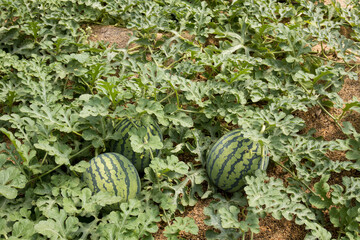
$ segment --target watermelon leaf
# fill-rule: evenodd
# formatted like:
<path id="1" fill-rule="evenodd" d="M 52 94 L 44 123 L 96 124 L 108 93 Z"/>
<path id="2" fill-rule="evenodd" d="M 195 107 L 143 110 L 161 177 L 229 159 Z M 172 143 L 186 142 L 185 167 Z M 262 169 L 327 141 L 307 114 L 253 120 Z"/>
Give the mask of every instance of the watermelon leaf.
<path id="1" fill-rule="evenodd" d="M 151 233 L 155 233 L 158 229 L 156 222 L 160 221 L 159 214 L 157 207 L 153 205 L 145 207 L 141 205 L 141 201 L 134 199 L 130 199 L 128 203 L 121 203 L 120 207 L 120 211 L 113 211 L 103 219 L 98 228 L 97 232 L 103 236 L 109 237 L 120 234 L 120 236 L 126 236 L 131 238 L 129 239 L 140 239 L 148 237 Z"/>
<path id="2" fill-rule="evenodd" d="M 172 156 L 168 156 L 166 159 L 156 158 L 151 161 L 150 166 L 156 173 L 160 173 L 161 175 L 165 175 L 171 178 L 177 178 L 187 173 L 188 173 L 189 167 L 185 162 L 179 161 L 178 157 L 174 155 L 170 155 Z M 174 174 L 178 174 L 179 175 L 174 175 Z"/>
<path id="3" fill-rule="evenodd" d="M 1 195 L 8 199 L 13 199 L 17 197 L 18 193 L 18 189 L 26 188 L 25 187 L 28 181 L 23 168 L 22 168 L 21 164 L 18 163 L 20 158 L 11 146 L 9 150 L 5 145 L 5 143 L 0 145 L 2 149 L 0 155 L 0 195 Z M 17 165 L 14 164 L 17 163 Z"/>
<path id="4" fill-rule="evenodd" d="M 222 227 L 226 229 L 238 229 L 243 233 L 250 231 L 254 233 L 259 233 L 260 231 L 258 216 L 249 209 L 248 208 L 249 212 L 247 213 L 245 221 L 240 221 L 238 220 L 240 212 L 239 208 L 233 205 L 232 204 L 229 208 L 225 208 L 223 207 L 219 209 L 220 218 L 221 218 Z"/>
<path id="5" fill-rule="evenodd" d="M 175 125 L 178 125 L 190 128 L 193 127 L 193 121 L 190 116 L 183 112 L 178 112 L 168 115 L 166 115 L 165 118 L 170 122 Z"/>
<path id="6" fill-rule="evenodd" d="M 178 236 L 180 232 L 186 232 L 195 235 L 198 233 L 199 229 L 195 222 L 195 220 L 189 217 L 175 217 L 175 219 L 172 225 L 167 226 L 164 231 L 164 235 L 170 240 L 171 239 L 178 239 L 177 236 Z"/>
<path id="7" fill-rule="evenodd" d="M 357 132 L 353 125 L 349 122 L 343 122 L 344 127 L 343 129 L 344 133 L 348 134 L 349 135 L 353 135 L 354 138 L 352 140 L 351 138 L 346 140 L 348 144 L 346 145 L 349 146 L 349 150 L 346 154 L 346 157 L 351 160 L 357 160 L 358 166 L 360 163 L 360 133 Z"/>
<path id="8" fill-rule="evenodd" d="M 331 236 L 331 234 L 317 222 L 315 214 L 301 202 L 301 198 L 293 199 L 293 202 L 288 196 L 289 189 L 285 188 L 281 180 L 267 177 L 265 173 L 261 171 L 256 171 L 256 176 L 246 176 L 245 178 L 248 185 L 244 188 L 247 195 L 248 201 L 250 207 L 263 206 L 266 208 L 258 208 L 254 209 L 256 213 L 261 214 L 265 212 L 271 213 L 274 218 L 279 219 L 284 217 L 290 221 L 295 215 L 295 221 L 300 225 L 305 224 L 307 228 L 312 229 L 311 235 L 324 239 Z M 265 180 L 267 183 L 263 184 Z"/>
<path id="9" fill-rule="evenodd" d="M 72 149 L 68 146 L 64 144 L 57 142 L 51 144 L 49 141 L 43 140 L 33 145 L 38 149 L 40 149 L 46 151 L 50 156 L 54 156 L 55 158 L 55 162 L 59 165 L 69 165 L 70 163 L 70 155 L 72 151 Z"/>
<path id="10" fill-rule="evenodd" d="M 8 226 L 7 221 L 6 219 L 2 218 L 0 220 L 0 234 L 3 235 L 7 235 L 11 230 L 12 229 Z"/>
<path id="11" fill-rule="evenodd" d="M 60 210 L 54 207 L 50 212 L 51 218 L 44 220 L 38 222 L 34 227 L 35 231 L 51 239 L 65 239 L 70 238 L 74 236 L 79 227 L 79 220 L 75 217 L 71 216 L 67 217 L 65 210 Z"/>
<path id="12" fill-rule="evenodd" d="M 234 206 L 230 206 L 229 209 L 223 207 L 219 209 L 219 213 L 221 217 L 222 226 L 225 228 L 232 228 L 237 229 L 235 228 L 240 228 L 240 224 L 238 221 L 238 216 L 240 212 L 240 209 Z"/>
<path id="13" fill-rule="evenodd" d="M 189 150 L 192 153 L 197 155 L 197 159 L 196 157 L 194 160 L 202 163 L 203 165 L 205 162 L 205 157 L 206 153 L 205 153 L 209 148 L 211 141 L 209 137 L 204 135 L 202 132 L 196 130 L 192 130 L 191 133 L 192 133 L 192 137 L 190 136 L 186 139 L 193 139 L 194 141 L 194 145 L 191 144 L 190 141 L 188 141 L 186 142 L 186 146 Z"/>
<path id="14" fill-rule="evenodd" d="M 210 217 L 203 222 L 209 226 L 214 227 L 218 231 L 208 230 L 206 232 L 206 237 L 209 239 L 237 239 L 244 235 L 244 232 L 240 231 L 243 224 L 237 220 L 239 216 L 238 213 L 242 210 L 246 203 L 246 199 L 239 193 L 235 193 L 231 199 L 226 199 L 222 196 L 218 194 L 214 196 L 217 201 L 212 201 L 208 206 L 204 208 L 204 214 Z M 228 210 L 232 208 L 232 211 Z"/>
<path id="15" fill-rule="evenodd" d="M 82 173 L 86 171 L 86 169 L 91 165 L 88 162 L 84 161 L 80 161 L 80 162 L 72 166 L 70 166 L 70 170 L 75 171 L 79 173 Z"/>
<path id="16" fill-rule="evenodd" d="M 163 148 L 163 144 L 159 136 L 155 135 L 148 135 L 146 127 L 142 127 L 137 129 L 136 128 L 132 128 L 129 133 L 131 136 L 130 138 L 131 142 L 131 146 L 134 151 L 140 153 L 150 150 L 150 151 Z"/>
<path id="17" fill-rule="evenodd" d="M 21 161 L 24 165 L 28 165 L 30 161 L 34 158 L 36 154 L 35 150 L 31 149 L 29 145 L 25 144 L 21 144 L 21 142 L 17 139 L 15 137 L 12 132 L 9 131 L 3 128 L 0 128 L 0 131 L 6 135 L 9 138 L 13 145 L 16 150 L 17 154 L 21 157 Z M 6 150 L 5 144 L 4 143 L 1 145 L 2 149 Z M 13 160 L 19 164 L 19 160 Z M 9 153 L 12 155 L 13 155 L 13 153 Z"/>
<path id="18" fill-rule="evenodd" d="M 152 183 L 151 192 L 152 197 L 155 202 L 160 203 L 162 209 L 169 210 L 170 214 L 174 214 L 177 209 L 183 211 L 185 206 L 194 206 L 197 201 L 197 196 L 201 197 L 205 195 L 202 184 L 207 180 L 205 169 L 194 169 L 191 164 L 186 164 L 178 159 L 175 155 L 166 159 L 161 159 L 155 158 L 150 165 L 150 168 L 145 170 L 145 179 Z M 209 195 L 209 192 L 205 193 Z"/>
<path id="19" fill-rule="evenodd" d="M 12 235 L 13 237 L 22 238 L 29 238 L 33 236 L 35 234 L 34 223 L 28 219 L 20 219 L 19 221 L 14 224 L 13 229 Z"/>
<path id="20" fill-rule="evenodd" d="M 87 118 L 99 116 L 107 116 L 109 113 L 108 109 L 111 103 L 107 97 L 102 97 L 98 95 L 97 95 L 84 94 L 79 97 L 79 103 L 77 104 L 81 104 L 83 107 L 79 115 L 82 118 Z"/>
<path id="21" fill-rule="evenodd" d="M 21 174 L 20 170 L 19 170 L 15 167 L 9 167 L 5 169 L 0 169 L 0 195 L 3 195 L 5 198 L 12 199 L 16 198 L 18 191 L 17 189 L 22 188 L 24 188 L 27 182 L 27 180 L 25 176 Z"/>
<path id="22" fill-rule="evenodd" d="M 319 195 L 317 196 L 311 196 L 309 200 L 311 204 L 320 209 L 325 208 L 327 209 L 328 208 L 332 205 L 332 201 L 331 200 L 327 195 L 330 189 L 330 187 L 327 183 L 330 177 L 330 175 L 323 175 L 319 182 L 315 183 L 314 186 L 315 192 Z"/>

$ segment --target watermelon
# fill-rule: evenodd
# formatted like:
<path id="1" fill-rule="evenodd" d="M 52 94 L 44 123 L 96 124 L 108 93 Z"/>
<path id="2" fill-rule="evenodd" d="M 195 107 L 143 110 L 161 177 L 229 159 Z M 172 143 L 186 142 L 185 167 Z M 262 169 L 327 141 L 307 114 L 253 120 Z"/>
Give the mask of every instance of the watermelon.
<path id="1" fill-rule="evenodd" d="M 94 192 L 99 192 L 100 190 L 110 192 L 117 196 L 121 196 L 125 200 L 135 197 L 140 191 L 141 185 L 139 176 L 137 171 L 133 164 L 125 157 L 117 153 L 104 153 L 95 157 L 90 160 L 90 167 L 84 172 L 83 177 L 84 181 L 88 184 L 89 188 Z"/>
<path id="2" fill-rule="evenodd" d="M 235 192 L 242 188 L 245 184 L 244 180 L 244 176 L 253 173 L 256 169 L 266 170 L 269 160 L 267 148 L 265 146 L 261 147 L 260 144 L 244 137 L 240 129 L 236 129 L 223 136 L 211 147 L 206 160 L 206 171 L 212 183 L 222 190 L 229 192 Z"/>
<path id="3" fill-rule="evenodd" d="M 131 146 L 130 136 L 129 132 L 130 132 L 132 128 L 137 128 L 142 127 L 140 121 L 131 120 L 127 119 L 123 119 L 116 128 L 115 131 L 118 131 L 122 137 L 117 141 L 110 141 L 110 151 L 120 153 L 131 161 L 139 172 L 143 172 L 145 168 L 149 166 L 151 159 L 151 153 L 155 157 L 159 155 L 159 150 L 153 150 L 152 153 L 148 150 L 141 153 L 134 152 Z M 146 127 L 147 132 L 146 141 L 148 141 L 151 136 L 158 136 L 162 142 L 163 138 L 159 126 L 156 124 L 152 124 Z"/>

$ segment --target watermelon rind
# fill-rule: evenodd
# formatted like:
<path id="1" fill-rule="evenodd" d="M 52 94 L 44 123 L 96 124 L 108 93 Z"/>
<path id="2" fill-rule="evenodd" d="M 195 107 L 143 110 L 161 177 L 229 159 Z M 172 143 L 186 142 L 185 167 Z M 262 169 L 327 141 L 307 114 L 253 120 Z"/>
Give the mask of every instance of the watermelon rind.
<path id="1" fill-rule="evenodd" d="M 241 129 L 236 129 L 221 137 L 211 148 L 207 155 L 206 168 L 207 173 L 212 183 L 219 188 L 227 192 L 235 192 L 241 189 L 245 184 L 244 177 L 256 171 L 257 169 L 266 170 L 269 162 L 268 150 L 267 147 L 244 137 Z"/>
<path id="2" fill-rule="evenodd" d="M 131 148 L 130 132 L 132 128 L 138 128 L 142 127 L 140 121 L 132 120 L 125 118 L 118 125 L 115 129 L 115 131 L 120 133 L 121 138 L 116 141 L 114 140 L 110 142 L 110 151 L 113 152 L 119 153 L 129 159 L 134 165 L 139 172 L 143 172 L 145 168 L 149 166 L 152 156 L 155 157 L 159 155 L 159 149 L 153 150 L 152 152 L 149 150 L 145 150 L 144 152 L 140 153 L 133 151 L 132 146 Z M 147 133 L 146 140 L 149 140 L 150 136 L 158 136 L 162 142 L 163 140 L 162 134 L 158 125 L 155 123 L 146 127 Z"/>
<path id="3" fill-rule="evenodd" d="M 141 187 L 140 178 L 136 169 L 132 163 L 125 157 L 120 154 L 116 153 L 103 153 L 95 157 L 90 160 L 90 165 L 83 174 L 83 178 L 89 187 L 93 192 L 106 191 L 114 194 L 114 195 L 122 197 L 126 201 L 129 199 L 134 198 L 140 191 Z"/>

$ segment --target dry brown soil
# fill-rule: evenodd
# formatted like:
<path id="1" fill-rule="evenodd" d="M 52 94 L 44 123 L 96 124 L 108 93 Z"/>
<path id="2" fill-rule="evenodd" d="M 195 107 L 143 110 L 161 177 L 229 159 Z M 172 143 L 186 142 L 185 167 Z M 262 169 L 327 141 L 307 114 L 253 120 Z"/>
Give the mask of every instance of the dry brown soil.
<path id="1" fill-rule="evenodd" d="M 289 221 L 285 219 L 277 220 L 269 215 L 260 220 L 260 233 L 253 236 L 255 240 L 303 240 L 307 232 L 304 226 L 297 226 L 294 221 Z M 294 115 L 303 119 L 306 123 L 306 127 L 301 131 L 305 133 L 312 129 L 316 129 L 314 136 L 323 138 L 328 141 L 338 139 L 344 139 L 345 136 L 333 120 L 318 107 L 314 107 L 305 112 L 296 112 Z M 89 27 L 91 27 L 92 33 L 89 39 L 92 41 L 102 41 L 110 43 L 110 45 L 115 43 L 120 48 L 126 48 L 133 31 L 123 28 L 119 28 L 112 26 L 100 26 L 94 25 Z M 205 231 L 211 228 L 203 223 L 206 217 L 203 213 L 203 209 L 211 203 L 212 199 L 199 200 L 194 207 L 189 207 L 181 216 L 187 216 L 193 218 L 199 227 L 199 232 L 196 236 L 188 233 L 181 233 L 181 237 L 185 239 L 200 240 L 205 239 Z M 345 79 L 344 88 L 338 93 L 346 103 L 355 97 L 360 100 L 360 81 Z M 268 175 L 274 177 L 283 179 L 285 182 L 289 175 L 278 166 L 270 164 L 268 171 Z M 349 121 L 354 125 L 358 132 L 360 132 L 360 114 L 356 112 L 349 112 L 343 119 L 343 121 Z M 340 183 L 343 175 L 352 176 L 360 174 L 357 172 L 340 172 L 342 173 L 333 174 L 329 180 L 331 184 Z M 345 152 L 329 152 L 328 155 L 332 160 L 337 161 L 345 160 Z M 167 238 L 162 234 L 163 230 L 166 225 L 160 223 L 158 232 L 154 236 L 156 240 L 164 240 Z M 326 109 L 334 116 L 341 114 L 341 109 Z M 337 229 L 331 228 L 331 224 L 328 224 L 328 230 L 336 234 Z M 353 70 L 359 73 L 358 76 L 360 79 L 360 66 Z M 339 1 L 341 6 L 345 7 L 344 1 Z M 331 0 L 325 0 L 324 3 L 331 3 Z M 319 45 L 313 50 L 320 50 Z M 250 240 L 250 235 L 245 238 Z"/>
<path id="2" fill-rule="evenodd" d="M 110 43 L 110 45 L 115 44 L 116 44 L 118 48 L 123 48 L 127 47 L 127 45 L 132 35 L 132 31 L 128 29 L 124 28 L 121 28 L 113 26 L 91 25 L 90 27 L 92 32 L 89 39 L 92 41 L 101 41 Z"/>

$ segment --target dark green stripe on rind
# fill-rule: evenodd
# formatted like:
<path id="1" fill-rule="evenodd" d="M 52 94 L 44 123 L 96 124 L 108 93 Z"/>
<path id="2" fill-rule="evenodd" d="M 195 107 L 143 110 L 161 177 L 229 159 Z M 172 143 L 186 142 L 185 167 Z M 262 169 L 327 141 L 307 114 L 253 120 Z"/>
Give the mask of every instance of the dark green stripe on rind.
<path id="1" fill-rule="evenodd" d="M 251 173 L 257 169 L 258 169 L 258 165 L 257 162 L 261 162 L 261 156 L 257 154 L 254 154 L 252 158 L 248 158 L 246 159 L 246 164 L 242 164 L 246 166 L 242 169 L 243 170 L 237 171 L 238 175 L 235 179 L 236 180 L 230 178 L 229 183 L 233 182 L 234 183 L 230 185 L 225 181 L 223 188 L 226 191 L 233 192 L 238 190 L 243 186 L 244 182 L 244 178 L 247 174 Z M 244 162 L 245 162 L 245 161 L 241 161 Z"/>
<path id="2" fill-rule="evenodd" d="M 90 166 L 84 174 L 84 179 L 87 183 L 90 189 L 95 192 L 102 190 L 110 192 L 122 197 L 125 200 L 135 197 L 140 191 L 141 187 L 140 180 L 138 173 L 133 164 L 125 157 L 119 154 L 115 153 L 104 153 L 94 158 L 90 162 Z"/>
<path id="3" fill-rule="evenodd" d="M 99 166 L 100 162 L 100 158 L 99 157 L 93 161 L 92 162 L 92 166 L 94 166 L 94 171 L 93 169 L 92 174 L 96 177 L 95 179 L 99 188 L 100 189 L 104 189 L 105 191 L 109 191 L 108 190 L 105 185 L 104 187 L 104 182 L 106 181 L 103 175 L 101 169 L 102 171 L 102 166 Z"/>
<path id="4" fill-rule="evenodd" d="M 137 171 L 135 167 L 126 166 L 128 175 L 129 173 L 130 179 L 136 178 L 136 184 L 135 181 L 131 181 L 130 184 L 129 188 L 132 189 L 136 188 L 136 195 L 140 192 L 141 186 L 140 178 Z M 133 165 L 130 161 L 126 161 L 126 164 L 129 165 L 133 166 Z"/>
<path id="5" fill-rule="evenodd" d="M 225 158 L 220 162 L 220 168 L 216 168 L 217 172 L 217 173 L 214 181 L 217 186 L 219 183 L 219 178 L 226 174 L 224 174 L 224 169 L 230 165 L 234 160 L 238 160 L 239 161 L 235 161 L 235 164 L 242 160 L 243 156 L 246 152 L 249 146 L 245 144 L 250 141 L 250 145 L 251 144 L 250 140 L 245 140 L 241 138 L 239 137 L 234 137 L 233 140 L 228 142 L 229 143 L 227 148 L 229 148 L 230 152 L 226 151 L 227 149 L 224 150 L 227 152 L 222 154 L 222 158 Z M 240 154 L 238 153 L 242 154 L 239 156 L 233 156 L 238 154 Z M 226 173 L 230 174 L 231 169 Z M 239 139 L 240 138 L 241 140 L 239 141 L 235 141 Z M 215 172 L 214 171 L 214 167 L 213 170 L 211 173 Z M 233 164 L 230 166 L 233 167 Z"/>
<path id="6" fill-rule="evenodd" d="M 218 140 L 212 148 L 209 154 L 207 161 L 207 169 L 209 176 L 212 176 L 212 172 L 216 161 L 219 157 L 225 150 L 227 146 L 231 144 L 231 142 L 235 140 L 240 137 L 239 132 L 240 131 L 235 130 L 225 135 Z M 236 137 L 235 138 L 235 139 L 232 138 Z"/>
<path id="7" fill-rule="evenodd" d="M 130 120 L 126 119 L 124 119 L 120 124 L 118 127 L 119 128 L 115 131 L 120 131 L 122 135 L 122 138 L 118 141 L 114 141 L 114 144 L 110 151 L 112 151 L 120 153 L 123 153 L 129 150 L 128 148 L 130 147 L 131 149 L 131 146 L 126 146 L 130 144 L 129 134 L 128 133 L 133 126 Z"/>
<path id="8" fill-rule="evenodd" d="M 122 169 L 121 174 L 125 175 L 125 186 L 126 186 L 125 190 L 122 191 L 126 191 L 126 194 L 122 194 L 126 196 L 126 200 L 127 200 L 130 194 L 130 188 L 131 188 L 129 176 L 128 174 L 129 166 L 125 166 L 123 159 L 120 159 L 122 155 L 112 154 L 115 159 L 117 160 L 120 165 L 121 169 Z M 120 173 L 120 171 L 117 172 Z M 119 177 L 118 179 L 120 179 Z"/>
<path id="9" fill-rule="evenodd" d="M 208 155 L 206 163 L 206 168 L 209 178 L 215 185 L 224 190 L 230 192 L 234 192 L 240 189 L 244 184 L 244 176 L 249 174 L 258 169 L 266 170 L 268 164 L 269 158 L 267 155 L 267 149 L 264 145 L 264 154 L 260 145 L 260 144 L 254 142 L 249 139 L 244 138 L 239 128 L 230 132 L 219 139 L 212 147 Z"/>
<path id="10" fill-rule="evenodd" d="M 217 185 L 221 186 L 221 188 L 227 191 L 228 191 L 236 187 L 236 186 L 246 173 L 251 169 L 252 163 L 252 159 L 246 159 L 249 161 L 244 161 L 244 155 L 248 153 L 247 149 L 244 150 L 245 147 L 249 147 L 251 148 L 253 144 L 254 143 L 250 142 L 250 145 L 242 146 L 240 150 L 238 148 L 237 154 L 241 153 L 239 154 L 241 155 L 230 160 L 233 162 L 230 167 L 230 170 L 225 173 L 221 175 L 221 180 L 220 178 L 217 184 Z M 234 182 L 234 184 L 232 184 L 229 188 L 229 183 L 231 183 Z M 239 144 L 243 143 L 244 141 L 243 139 Z M 253 159 L 257 157 L 255 156 L 254 155 Z"/>
<path id="11" fill-rule="evenodd" d="M 116 170 L 118 169 L 115 162 L 114 162 L 112 158 L 114 156 L 108 156 L 110 155 L 105 153 L 98 156 L 99 160 L 100 159 L 99 163 L 100 162 L 103 164 L 104 174 L 106 177 L 104 184 L 104 186 L 103 184 L 105 190 L 108 189 L 109 186 L 107 185 L 111 184 L 112 190 L 109 189 L 110 192 L 114 192 L 116 196 L 117 194 L 118 196 L 118 190 L 115 182 L 114 179 L 116 179 L 116 175 L 114 177 L 113 173 L 115 170 L 115 175 L 118 171 Z"/>
<path id="12" fill-rule="evenodd" d="M 89 187 L 92 191 L 96 192 L 100 191 L 100 189 L 97 185 L 96 176 L 93 172 L 90 164 L 90 167 L 87 169 L 85 175 L 84 173 L 84 178 L 85 182 L 87 182 L 89 186 Z"/>

